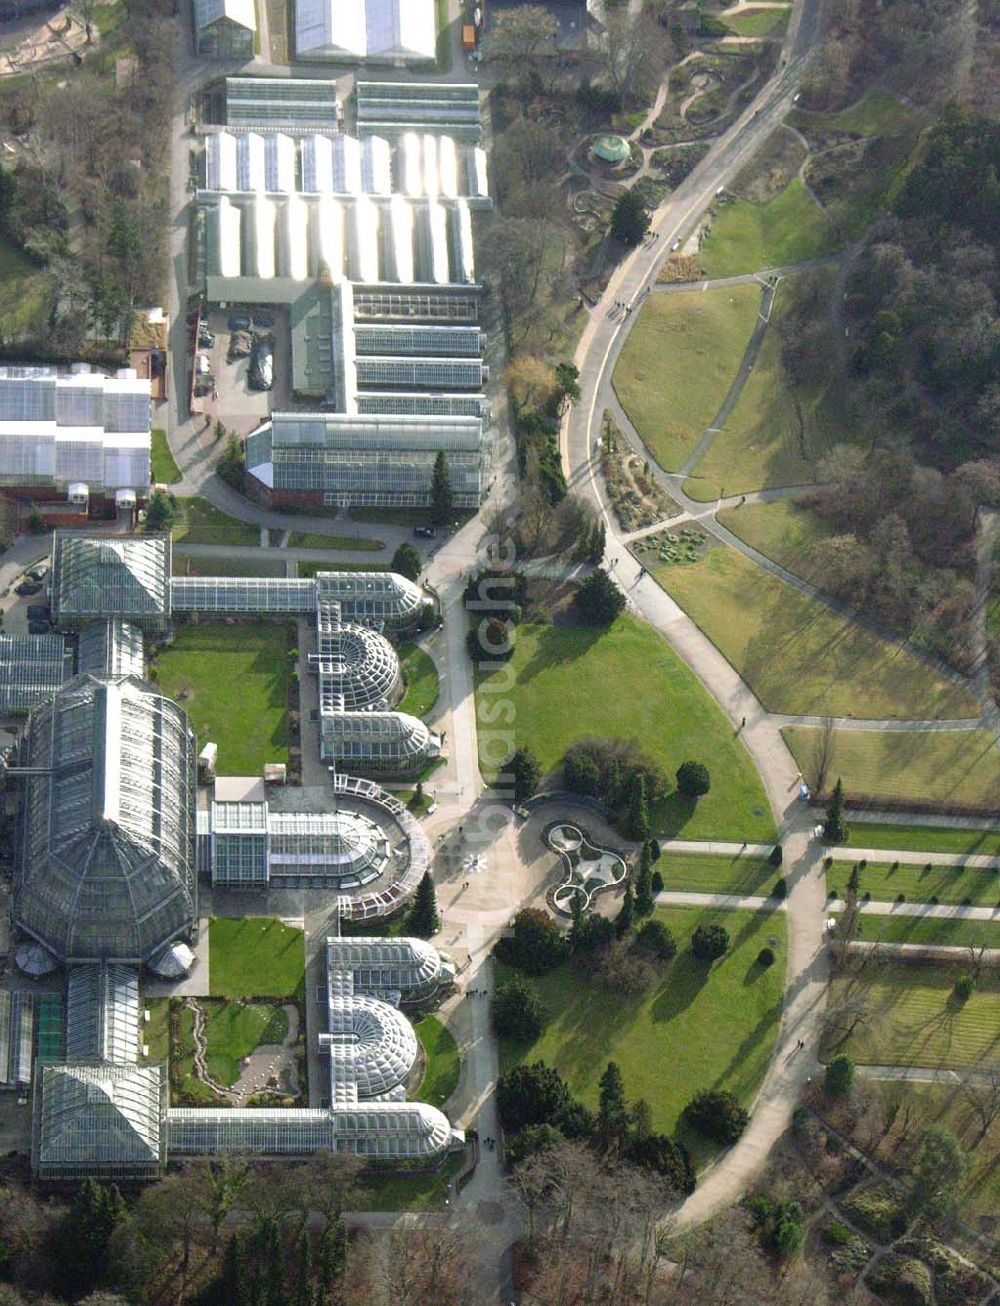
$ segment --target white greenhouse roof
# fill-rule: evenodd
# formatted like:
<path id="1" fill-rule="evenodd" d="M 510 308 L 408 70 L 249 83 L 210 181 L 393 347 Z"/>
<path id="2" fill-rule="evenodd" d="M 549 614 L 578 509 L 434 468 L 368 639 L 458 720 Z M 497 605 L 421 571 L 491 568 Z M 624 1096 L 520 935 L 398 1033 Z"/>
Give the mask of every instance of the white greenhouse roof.
<path id="1" fill-rule="evenodd" d="M 194 0 L 195 28 L 202 29 L 224 18 L 250 31 L 256 31 L 256 16 L 254 0 Z"/>
<path id="2" fill-rule="evenodd" d="M 436 54 L 436 20 L 434 0 L 298 0 L 295 17 L 296 52 L 299 57 L 329 58 L 346 57 L 359 59 L 415 61 L 433 61 Z"/>

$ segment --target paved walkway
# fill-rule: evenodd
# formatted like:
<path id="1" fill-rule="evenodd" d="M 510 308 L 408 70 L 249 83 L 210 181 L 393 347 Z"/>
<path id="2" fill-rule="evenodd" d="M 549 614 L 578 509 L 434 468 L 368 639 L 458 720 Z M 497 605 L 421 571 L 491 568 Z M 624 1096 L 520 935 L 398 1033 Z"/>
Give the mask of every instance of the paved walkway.
<path id="1" fill-rule="evenodd" d="M 859 903 L 859 910 L 863 916 L 886 916 L 960 921 L 965 920 L 995 922 L 1000 921 L 1000 906 L 968 906 L 953 904 L 940 904 L 870 900 Z M 845 908 L 845 901 L 838 898 L 828 900 L 827 909 L 829 913 L 842 912 Z"/>
<path id="2" fill-rule="evenodd" d="M 968 1083 L 979 1083 L 991 1086 L 995 1081 L 994 1074 L 967 1069 L 959 1070 L 911 1066 L 885 1065 L 860 1065 L 856 1067 L 859 1077 L 876 1081 L 906 1081 L 948 1084 L 958 1086 Z"/>
<path id="3" fill-rule="evenodd" d="M 715 893 L 706 893 L 665 890 L 656 895 L 656 901 L 662 905 L 688 906 L 734 910 L 767 911 L 785 911 L 786 902 L 772 895 L 763 896 Z"/>

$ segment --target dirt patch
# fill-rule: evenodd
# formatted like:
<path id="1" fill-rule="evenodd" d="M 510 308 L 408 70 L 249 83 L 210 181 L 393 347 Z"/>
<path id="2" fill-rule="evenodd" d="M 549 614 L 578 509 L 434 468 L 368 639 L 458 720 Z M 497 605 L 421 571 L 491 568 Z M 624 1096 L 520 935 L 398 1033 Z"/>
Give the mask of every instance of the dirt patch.
<path id="1" fill-rule="evenodd" d="M 685 283 L 700 280 L 704 274 L 704 270 L 698 255 L 682 254 L 678 253 L 669 257 L 661 267 L 658 277 L 659 281 L 669 283 Z"/>
<path id="2" fill-rule="evenodd" d="M 797 174 L 809 153 L 797 133 L 782 126 L 769 137 L 760 151 L 735 179 L 732 190 L 747 201 L 765 206 L 784 190 Z"/>
<path id="3" fill-rule="evenodd" d="M 551 580 L 532 577 L 529 582 L 527 602 L 524 615 L 524 621 L 571 627 L 583 627 L 588 623 L 581 618 L 575 603 L 577 588 L 576 582 L 567 580 Z"/>

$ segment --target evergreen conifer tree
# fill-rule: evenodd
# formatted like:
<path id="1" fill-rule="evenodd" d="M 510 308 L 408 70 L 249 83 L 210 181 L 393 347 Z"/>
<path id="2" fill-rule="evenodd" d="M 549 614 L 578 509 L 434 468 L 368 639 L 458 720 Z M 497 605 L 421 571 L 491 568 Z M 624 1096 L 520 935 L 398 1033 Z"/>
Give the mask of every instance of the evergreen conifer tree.
<path id="1" fill-rule="evenodd" d="M 842 781 L 838 776 L 832 795 L 823 829 L 823 838 L 827 843 L 840 844 L 847 842 L 849 835 L 849 830 L 844 817 L 844 799 Z"/>
<path id="2" fill-rule="evenodd" d="M 450 482 L 450 473 L 447 458 L 443 450 L 439 450 L 436 456 L 432 476 L 431 501 L 432 515 L 437 525 L 444 526 L 450 521 L 453 510 L 453 497 Z"/>
<path id="3" fill-rule="evenodd" d="M 419 884 L 411 906 L 408 918 L 408 929 L 418 937 L 429 938 L 435 934 L 441 925 L 437 909 L 435 886 L 429 869 L 424 874 Z"/>

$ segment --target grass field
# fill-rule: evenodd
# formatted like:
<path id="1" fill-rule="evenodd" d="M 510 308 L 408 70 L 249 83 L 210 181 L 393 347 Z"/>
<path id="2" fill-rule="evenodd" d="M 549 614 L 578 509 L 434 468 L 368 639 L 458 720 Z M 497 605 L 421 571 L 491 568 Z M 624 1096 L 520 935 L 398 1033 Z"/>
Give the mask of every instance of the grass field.
<path id="1" fill-rule="evenodd" d="M 785 919 L 783 913 L 705 911 L 691 908 L 657 909 L 655 917 L 672 930 L 680 951 L 665 970 L 662 981 L 641 997 L 627 999 L 585 981 L 568 963 L 534 981 L 550 1016 L 541 1037 L 528 1045 L 500 1042 L 501 1071 L 523 1061 L 541 1060 L 559 1069 L 576 1095 L 592 1109 L 598 1105 L 598 1081 L 609 1059 L 620 1065 L 627 1099 L 644 1098 L 650 1105 L 654 1130 L 678 1133 L 691 1148 L 696 1162 L 706 1161 L 716 1150 L 682 1124 L 681 1112 L 697 1090 L 713 1087 L 731 1089 L 746 1105 L 751 1102 L 766 1069 L 779 1023 L 785 964 Z M 695 926 L 716 921 L 730 931 L 731 951 L 710 970 L 693 958 L 688 943 Z M 756 965 L 756 957 L 763 946 L 773 946 L 778 961 L 768 969 Z"/>
<path id="2" fill-rule="evenodd" d="M 787 26 L 790 10 L 789 6 L 785 8 L 747 10 L 741 13 L 721 16 L 721 20 L 733 34 L 744 37 L 773 35 L 783 30 Z"/>
<path id="3" fill-rule="evenodd" d="M 286 693 L 293 667 L 287 655 L 292 645 L 291 627 L 284 623 L 259 622 L 230 626 L 214 623 L 181 626 L 176 632 L 173 643 L 159 654 L 155 664 L 158 682 L 164 693 L 183 704 L 201 745 L 210 740 L 218 744 L 218 771 L 225 775 L 258 775 L 265 762 L 285 762 L 288 757 Z"/>
<path id="4" fill-rule="evenodd" d="M 995 855 L 1000 851 L 1000 829 L 973 830 L 946 826 L 898 825 L 890 823 L 863 822 L 853 818 L 851 822 L 851 845 L 868 848 Z"/>
<path id="5" fill-rule="evenodd" d="M 1000 1044 L 997 1039 L 997 1013 L 1000 996 L 1000 975 L 984 971 L 972 996 L 964 1004 L 954 998 L 956 968 L 909 964 L 887 964 L 874 971 L 859 972 L 855 968 L 835 974 L 831 986 L 827 1013 L 835 1013 L 845 1005 L 863 1006 L 865 1017 L 846 1040 L 841 1033 L 827 1036 L 822 1053 L 824 1060 L 845 1051 L 859 1063 L 961 1068 L 970 1068 L 980 1063 L 1000 1067 Z"/>
<path id="6" fill-rule="evenodd" d="M 766 858 L 705 854 L 690 854 L 663 852 L 654 866 L 663 877 L 665 890 L 683 892 L 725 893 L 749 895 L 764 895 L 769 894 L 781 872 L 771 866 Z"/>
<path id="7" fill-rule="evenodd" d="M 980 708 L 972 697 L 901 648 L 866 631 L 768 573 L 730 548 L 712 547 L 700 561 L 681 567 L 666 565 L 653 573 L 656 580 L 687 612 L 749 684 L 770 712 L 866 717 L 935 718 L 978 714 Z"/>
<path id="8" fill-rule="evenodd" d="M 857 104 L 839 112 L 812 112 L 793 108 L 786 120 L 789 125 L 801 129 L 828 132 L 841 132 L 861 135 L 890 134 L 901 129 L 912 115 L 912 110 L 893 96 L 873 91 Z"/>
<path id="9" fill-rule="evenodd" d="M 186 557 L 175 549 L 172 554 L 173 574 L 183 576 L 212 576 L 285 578 L 287 574 L 286 563 L 273 553 L 260 548 L 258 558 L 234 558 L 225 556 L 220 552 L 219 556 L 191 558 Z"/>
<path id="10" fill-rule="evenodd" d="M 421 1084 L 414 1096 L 416 1100 L 423 1101 L 440 1108 L 447 1102 L 457 1087 L 460 1071 L 460 1062 L 458 1050 L 454 1037 L 438 1018 L 432 1015 L 426 1015 L 415 1024 L 416 1033 L 427 1059 L 427 1063 Z"/>
<path id="11" fill-rule="evenodd" d="M 1000 752 L 992 732 L 983 728 L 957 732 L 884 732 L 834 731 L 832 762 L 828 774 L 841 777 L 847 794 L 874 799 L 903 799 L 915 802 L 960 803 L 977 806 L 996 805 L 1000 796 Z M 807 780 L 814 776 L 816 752 L 820 739 L 819 729 L 795 726 L 781 731 Z M 851 842 L 864 847 L 864 825 L 851 832 Z"/>
<path id="12" fill-rule="evenodd" d="M 206 1050 L 206 1067 L 210 1075 L 226 1085 L 235 1084 L 240 1074 L 240 1062 L 259 1045 L 281 1043 L 288 1034 L 288 1016 L 280 1007 L 264 1003 L 220 1002 L 204 1002 Z"/>
<path id="13" fill-rule="evenodd" d="M 668 471 L 677 471 L 719 409 L 738 368 L 750 336 L 760 301 L 760 291 L 757 285 L 742 285 L 712 292 L 657 293 L 649 297 L 627 339 L 614 370 L 613 385 L 618 398 L 642 438 L 661 466 Z"/>
<path id="14" fill-rule="evenodd" d="M 154 483 L 175 484 L 182 479 L 181 473 L 171 451 L 165 430 L 154 428 L 151 432 L 151 459 L 152 479 Z"/>
<path id="15" fill-rule="evenodd" d="M 673 793 L 653 809 L 654 833 L 688 837 L 768 841 L 776 834 L 763 789 L 746 749 L 714 702 L 668 645 L 649 626 L 626 614 L 606 630 L 523 624 L 518 629 L 515 651 L 508 667 L 514 675 L 510 684 L 507 668 L 480 678 L 477 688 L 480 758 L 484 773 L 492 776 L 507 753 L 512 730 L 516 746 L 531 747 L 545 773 L 557 767 L 568 747 L 584 735 L 639 740 L 642 749 L 662 765 L 671 782 L 680 763 L 694 757 L 708 765 L 712 780 L 711 792 L 693 805 Z M 511 704 L 513 727 L 488 728 L 487 717 L 506 701 Z"/>
<path id="16" fill-rule="evenodd" d="M 712 230 L 701 247 L 700 258 L 707 278 L 726 277 L 801 262 L 827 252 L 836 246 L 833 225 L 797 177 L 776 198 L 766 205 L 757 205 L 744 200 L 736 200 L 720 207 L 712 223 Z"/>
<path id="17" fill-rule="evenodd" d="M 148 1055 L 142 1056 L 141 1060 L 146 1064 L 166 1063 L 169 1058 L 169 1019 L 170 997 L 145 997 L 144 1007 L 149 1010 L 150 1019 L 141 1026 L 141 1042 L 149 1048 Z"/>
<path id="18" fill-rule="evenodd" d="M 287 542 L 287 548 L 366 551 L 380 551 L 386 547 L 383 541 L 355 535 L 328 535 L 315 533 L 291 532 Z"/>
<path id="19" fill-rule="evenodd" d="M 758 489 L 815 483 L 818 461 L 836 443 L 869 440 L 864 422 L 853 412 L 843 389 L 832 385 L 829 374 L 812 383 L 793 385 L 782 363 L 782 322 L 801 299 L 813 304 L 817 314 L 826 311 L 837 269 L 825 268 L 782 282 L 775 301 L 770 322 L 753 369 L 730 416 L 694 470 L 697 476 L 725 488 L 727 494 L 748 493 Z M 756 511 L 757 505 L 748 505 L 742 511 Z M 781 534 L 777 527 L 769 528 L 774 535 Z"/>
<path id="20" fill-rule="evenodd" d="M 991 948 L 1000 947 L 1000 922 L 896 916 L 892 917 L 867 915 L 862 917 L 861 928 L 858 937 L 863 940 L 965 948 L 985 946 Z"/>
<path id="21" fill-rule="evenodd" d="M 422 718 L 430 712 L 437 702 L 440 690 L 439 678 L 433 659 L 422 648 L 411 642 L 400 644 L 398 652 L 407 690 L 396 710 Z"/>
<path id="22" fill-rule="evenodd" d="M 395 1211 L 418 1211 L 432 1209 L 443 1209 L 449 1194 L 449 1182 L 462 1167 L 464 1160 L 462 1155 L 449 1156 L 440 1169 L 411 1174 L 390 1174 L 364 1178 L 358 1199 L 351 1205 L 358 1210 Z"/>
<path id="23" fill-rule="evenodd" d="M 172 531 L 172 537 L 175 542 L 185 542 L 191 544 L 226 544 L 240 546 L 256 546 L 260 544 L 260 528 L 250 523 L 242 522 L 223 513 L 204 498 L 177 498 L 179 517 Z"/>
<path id="24" fill-rule="evenodd" d="M 0 233 L 0 326 L 6 339 L 14 339 L 42 328 L 49 310 L 52 292 L 49 276 L 30 261 Z"/>
<path id="25" fill-rule="evenodd" d="M 718 520 L 742 540 L 792 573 L 821 587 L 827 570 L 819 544 L 836 533 L 834 527 L 814 512 L 797 506 L 793 499 L 782 499 L 777 501 L 747 504 L 722 511 L 718 515 Z"/>
<path id="26" fill-rule="evenodd" d="M 1000 896 L 1000 880 L 996 869 L 975 868 L 966 866 L 933 864 L 929 870 L 922 864 L 901 864 L 894 870 L 891 864 L 870 863 L 860 873 L 861 893 L 868 892 L 874 901 L 893 901 L 903 892 L 907 902 L 928 902 L 935 896 L 941 904 L 963 904 L 967 898 L 970 905 L 995 907 Z M 826 888 L 843 898 L 854 862 L 836 860 L 826 873 Z"/>
<path id="27" fill-rule="evenodd" d="M 247 997 L 292 997 L 303 983 L 305 960 L 303 931 L 274 918 L 243 918 L 215 917 L 209 923 L 209 963 L 210 991 L 212 996 L 236 998 Z"/>

